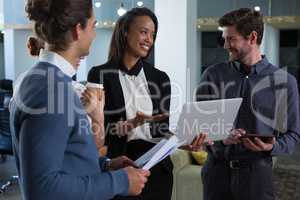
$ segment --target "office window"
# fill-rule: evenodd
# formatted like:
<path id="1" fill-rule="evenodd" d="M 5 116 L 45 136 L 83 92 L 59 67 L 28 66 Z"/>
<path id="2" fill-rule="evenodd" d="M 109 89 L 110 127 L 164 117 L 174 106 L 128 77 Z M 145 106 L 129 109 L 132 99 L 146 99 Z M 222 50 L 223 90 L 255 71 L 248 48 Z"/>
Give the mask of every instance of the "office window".
<path id="1" fill-rule="evenodd" d="M 280 67 L 288 68 L 287 69 L 287 71 L 291 73 L 291 74 L 295 76 L 298 82 L 298 87 L 300 84 L 300 30 L 281 30 L 280 33 L 280 58 L 279 63 L 280 61 Z"/>
<path id="2" fill-rule="evenodd" d="M 209 66 L 218 63 L 226 61 L 228 58 L 228 54 L 226 50 L 224 50 L 223 45 L 222 33 L 221 31 L 217 31 L 215 32 L 202 32 L 201 43 L 202 44 L 201 51 L 202 57 L 201 55 L 202 61 L 202 66 L 201 70 L 202 72 Z"/>

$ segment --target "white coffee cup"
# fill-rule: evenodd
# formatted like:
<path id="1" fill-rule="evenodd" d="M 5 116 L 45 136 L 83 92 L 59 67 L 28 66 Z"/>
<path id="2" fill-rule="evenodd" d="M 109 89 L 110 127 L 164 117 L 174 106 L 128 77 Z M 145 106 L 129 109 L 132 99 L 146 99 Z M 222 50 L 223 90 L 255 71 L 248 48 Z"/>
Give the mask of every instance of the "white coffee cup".
<path id="1" fill-rule="evenodd" d="M 99 100 L 101 100 L 102 95 L 104 87 L 103 88 L 103 84 L 100 84 L 88 82 L 87 81 L 86 88 L 96 95 Z"/>

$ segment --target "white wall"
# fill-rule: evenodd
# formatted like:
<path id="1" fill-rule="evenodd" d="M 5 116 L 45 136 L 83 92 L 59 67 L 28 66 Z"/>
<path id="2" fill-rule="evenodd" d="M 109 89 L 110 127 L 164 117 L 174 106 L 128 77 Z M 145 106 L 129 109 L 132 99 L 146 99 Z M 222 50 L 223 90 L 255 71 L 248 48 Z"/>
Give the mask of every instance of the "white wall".
<path id="1" fill-rule="evenodd" d="M 37 62 L 37 58 L 35 57 L 30 56 L 27 49 L 27 38 L 33 34 L 31 30 L 16 30 L 15 33 L 14 37 L 15 41 L 15 77 L 17 77 L 22 73 L 29 69 L 31 67 Z"/>
<path id="2" fill-rule="evenodd" d="M 14 30 L 5 30 L 4 39 L 4 48 L 5 56 L 4 54 L 5 64 L 5 78 L 14 80 L 15 78 L 15 42 L 14 38 L 15 32 Z"/>
<path id="3" fill-rule="evenodd" d="M 197 1 L 189 1 L 187 8 L 187 48 L 186 46 L 187 54 L 187 88 L 187 101 L 192 101 L 195 93 L 196 93 L 196 89 L 200 79 L 201 71 L 201 55 L 200 57 L 201 51 L 201 34 L 197 29 L 197 20 L 196 22 L 197 16 Z"/>
<path id="4" fill-rule="evenodd" d="M 190 91 L 192 87 L 191 83 L 194 83 L 194 71 L 197 66 L 195 66 L 197 62 L 196 60 L 197 50 L 196 46 L 197 36 L 196 26 L 197 12 L 197 0 L 176 0 L 175 4 L 173 0 L 155 0 L 155 12 L 158 18 L 159 26 L 158 35 L 155 48 L 155 66 L 161 69 L 167 73 L 171 79 L 172 89 L 170 116 L 170 128 L 174 130 L 183 104 L 190 99 Z"/>
<path id="5" fill-rule="evenodd" d="M 92 44 L 91 48 L 90 49 L 90 53 L 88 57 L 83 61 L 82 62 L 77 73 L 77 80 L 80 81 L 85 81 L 87 78 L 88 73 L 90 69 L 94 66 L 96 66 L 104 63 L 107 62 L 109 47 L 112 34 L 112 29 L 97 29 L 96 32 L 96 37 Z"/>
<path id="6" fill-rule="evenodd" d="M 17 30 L 13 30 L 5 30 L 4 40 L 5 56 L 5 77 L 14 80 L 23 72 L 32 67 L 37 60 L 37 58 L 31 57 L 28 53 L 26 45 L 27 39 L 29 36 L 33 34 L 31 30 L 27 29 Z M 110 29 L 97 29 L 97 35 L 95 40 L 90 50 L 90 54 L 83 63 L 78 72 L 77 76 L 78 80 L 86 80 L 87 74 L 90 68 L 93 66 L 105 63 L 107 59 L 108 52 L 112 30 Z"/>
<path id="7" fill-rule="evenodd" d="M 112 29 L 98 29 L 96 38 L 91 47 L 90 51 L 90 55 L 88 56 L 87 63 L 87 68 L 88 70 L 93 66 L 99 65 L 104 63 L 107 62 L 109 48 L 112 34 Z"/>
<path id="8" fill-rule="evenodd" d="M 36 61 L 36 58 L 31 57 L 28 53 L 26 44 L 28 36 L 32 35 L 32 31 L 28 29 L 19 30 L 15 30 L 9 29 L 10 30 L 5 30 L 4 38 L 5 58 L 5 78 L 15 80 L 20 74 L 28 69 L 33 66 Z"/>
<path id="9" fill-rule="evenodd" d="M 273 64 L 277 66 L 279 65 L 279 55 L 280 41 L 280 37 L 279 30 L 276 28 L 275 28 L 268 24 L 265 24 L 264 29 L 264 35 L 262 43 L 261 48 L 262 53 L 265 54 L 269 61 Z"/>
<path id="10" fill-rule="evenodd" d="M 0 0 L 0 24 L 4 24 L 4 0 Z"/>

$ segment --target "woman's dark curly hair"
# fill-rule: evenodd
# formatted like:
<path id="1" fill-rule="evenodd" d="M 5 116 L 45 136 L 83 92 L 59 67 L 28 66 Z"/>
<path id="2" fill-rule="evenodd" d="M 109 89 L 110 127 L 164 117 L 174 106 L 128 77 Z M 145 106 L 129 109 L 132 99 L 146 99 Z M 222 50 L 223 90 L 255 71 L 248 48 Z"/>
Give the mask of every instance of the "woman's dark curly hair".
<path id="1" fill-rule="evenodd" d="M 27 43 L 27 47 L 31 56 L 38 56 L 41 49 L 43 49 L 45 47 L 44 42 L 40 39 L 36 37 L 31 36 L 31 37 L 28 38 Z"/>
<path id="2" fill-rule="evenodd" d="M 51 49 L 56 50 L 66 50 L 71 40 L 71 31 L 79 22 L 85 29 L 87 22 L 88 18 L 90 18 L 92 14 L 92 0 L 28 0 L 25 9 L 27 13 L 30 20 L 34 21 L 34 30 L 37 36 L 47 43 Z"/>

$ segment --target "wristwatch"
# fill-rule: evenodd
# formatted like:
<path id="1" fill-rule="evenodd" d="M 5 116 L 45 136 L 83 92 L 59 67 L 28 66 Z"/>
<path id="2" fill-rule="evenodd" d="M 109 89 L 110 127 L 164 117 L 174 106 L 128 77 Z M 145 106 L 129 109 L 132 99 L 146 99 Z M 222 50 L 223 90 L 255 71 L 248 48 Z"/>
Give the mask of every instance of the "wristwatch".
<path id="1" fill-rule="evenodd" d="M 110 170 L 110 166 L 111 158 L 110 160 L 109 158 L 105 160 L 104 163 L 103 170 L 105 171 L 109 171 Z"/>

